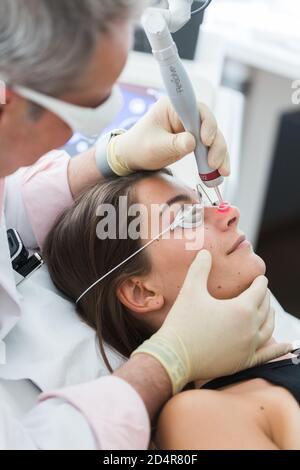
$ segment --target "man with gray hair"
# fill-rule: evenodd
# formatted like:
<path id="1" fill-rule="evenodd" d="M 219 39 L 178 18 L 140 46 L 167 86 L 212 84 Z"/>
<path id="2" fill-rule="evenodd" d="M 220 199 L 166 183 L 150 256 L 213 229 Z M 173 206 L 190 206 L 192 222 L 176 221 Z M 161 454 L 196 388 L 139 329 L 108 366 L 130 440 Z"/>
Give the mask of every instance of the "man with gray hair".
<path id="1" fill-rule="evenodd" d="M 126 62 L 133 38 L 133 24 L 146 4 L 139 0 L 0 0 L 0 78 L 6 85 L 5 104 L 0 104 L 0 343 L 4 340 L 22 314 L 22 303 L 14 279 L 6 233 L 7 228 L 17 228 L 27 247 L 41 247 L 50 228 L 59 213 L 70 204 L 85 187 L 112 175 L 123 176 L 140 169 L 152 170 L 163 168 L 195 150 L 195 139 L 183 127 L 167 99 L 161 99 L 148 114 L 128 132 L 118 131 L 100 138 L 94 148 L 71 160 L 64 152 L 54 152 L 41 156 L 68 141 L 74 131 L 100 133 L 113 118 L 119 108 L 120 100 L 114 85 Z M 201 252 L 191 269 L 181 294 L 159 336 L 155 336 L 124 366 L 112 376 L 87 384 L 47 394 L 23 422 L 13 419 L 6 403 L 0 401 L 0 447 L 10 449 L 79 449 L 147 449 L 150 433 L 150 422 L 169 398 L 186 384 L 196 379 L 217 377 L 283 355 L 290 349 L 289 345 L 264 346 L 273 333 L 274 313 L 270 307 L 266 278 L 258 278 L 246 294 L 228 303 L 217 302 L 207 295 L 206 281 L 210 271 L 211 259 L 208 252 Z M 200 105 L 202 141 L 209 149 L 209 164 L 226 177 L 229 173 L 229 159 L 224 139 L 211 113 L 204 105 Z M 206 356 L 215 369 L 207 370 Z M 222 337 L 222 343 L 215 345 L 214 337 Z M 237 321 L 239 325 L 239 335 L 235 335 Z M 200 277 L 204 287 L 199 288 Z"/>

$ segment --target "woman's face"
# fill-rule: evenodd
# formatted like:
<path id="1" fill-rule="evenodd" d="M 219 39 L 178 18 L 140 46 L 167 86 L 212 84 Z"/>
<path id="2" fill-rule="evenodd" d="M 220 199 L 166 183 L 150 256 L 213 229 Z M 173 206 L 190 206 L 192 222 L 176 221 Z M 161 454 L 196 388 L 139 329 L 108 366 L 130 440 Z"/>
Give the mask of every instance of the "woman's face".
<path id="1" fill-rule="evenodd" d="M 200 249 L 204 248 L 210 251 L 213 260 L 211 272 L 209 278 L 208 288 L 211 295 L 218 299 L 227 299 L 236 297 L 249 287 L 257 276 L 265 274 L 265 265 L 262 259 L 254 253 L 251 244 L 247 241 L 236 246 L 237 242 L 244 234 L 239 230 L 238 226 L 240 215 L 237 208 L 232 207 L 226 212 L 222 213 L 215 207 L 206 207 L 204 213 L 204 227 L 180 230 L 183 235 L 180 240 L 175 238 L 174 231 L 168 239 L 161 239 L 146 248 L 152 267 L 148 278 L 154 287 L 159 289 L 165 300 L 165 308 L 169 310 L 175 301 L 183 284 L 190 267 Z M 171 210 L 178 211 L 180 206 L 199 202 L 198 195 L 192 190 L 184 186 L 175 178 L 165 175 L 158 175 L 139 182 L 135 187 L 136 197 L 138 202 L 150 208 L 150 204 L 165 204 L 176 197 L 178 199 L 175 206 L 171 205 Z M 191 231 L 202 230 L 204 234 L 201 245 L 192 250 L 187 250 L 188 242 L 191 237 Z M 163 224 L 162 229 L 169 227 Z"/>

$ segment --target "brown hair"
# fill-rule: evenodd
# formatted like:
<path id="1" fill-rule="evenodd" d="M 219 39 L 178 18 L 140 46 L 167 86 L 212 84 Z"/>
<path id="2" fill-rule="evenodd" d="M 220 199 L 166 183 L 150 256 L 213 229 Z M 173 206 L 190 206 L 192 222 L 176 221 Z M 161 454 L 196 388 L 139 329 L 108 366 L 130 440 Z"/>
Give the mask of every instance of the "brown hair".
<path id="1" fill-rule="evenodd" d="M 141 172 L 122 178 L 115 178 L 96 185 L 86 191 L 78 198 L 73 207 L 65 211 L 57 220 L 46 241 L 43 252 L 52 279 L 56 287 L 74 302 L 94 282 L 135 252 L 141 247 L 141 240 L 123 239 L 115 239 L 100 240 L 97 236 L 97 226 L 101 218 L 97 217 L 97 208 L 103 204 L 112 204 L 118 212 L 120 196 L 127 196 L 128 206 L 137 202 L 135 198 L 135 185 L 143 179 L 153 176 L 152 172 Z M 112 370 L 105 352 L 104 343 L 112 347 L 127 359 L 135 349 L 154 333 L 147 324 L 135 317 L 131 313 L 119 300 L 116 294 L 117 287 L 126 279 L 132 276 L 145 275 L 150 271 L 151 267 L 146 252 L 141 253 L 105 279 L 81 299 L 77 306 L 77 310 L 81 318 L 91 327 L 96 330 L 102 356 L 108 369 Z M 127 228 L 132 219 L 128 215 Z M 117 219 L 117 234 L 119 229 L 119 223 Z"/>

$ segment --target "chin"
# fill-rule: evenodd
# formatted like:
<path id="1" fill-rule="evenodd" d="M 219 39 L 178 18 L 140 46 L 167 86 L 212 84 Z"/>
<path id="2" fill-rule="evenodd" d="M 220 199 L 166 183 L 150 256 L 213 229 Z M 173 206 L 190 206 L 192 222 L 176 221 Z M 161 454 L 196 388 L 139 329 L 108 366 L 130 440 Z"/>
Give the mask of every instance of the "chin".
<path id="1" fill-rule="evenodd" d="M 256 278 L 260 276 L 264 276 L 266 273 L 266 265 L 262 258 L 252 252 L 251 256 L 242 263 L 243 269 L 241 270 L 242 274 L 241 284 L 242 286 L 242 291 L 250 287 Z"/>
<path id="2" fill-rule="evenodd" d="M 266 273 L 266 265 L 263 259 L 257 255 L 255 254 L 253 254 L 253 259 L 251 263 L 253 264 L 253 268 L 255 276 L 254 279 L 258 276 L 267 274 Z"/>
<path id="3" fill-rule="evenodd" d="M 216 276 L 216 271 L 211 273 L 208 284 L 209 293 L 216 299 L 223 300 L 231 299 L 237 297 L 250 287 L 256 278 L 266 273 L 266 266 L 264 261 L 259 256 L 252 252 L 250 256 L 240 258 L 239 261 L 229 273 L 224 271 L 220 274 L 217 268 L 218 275 Z M 217 286 L 222 286 L 222 289 L 221 289 Z"/>

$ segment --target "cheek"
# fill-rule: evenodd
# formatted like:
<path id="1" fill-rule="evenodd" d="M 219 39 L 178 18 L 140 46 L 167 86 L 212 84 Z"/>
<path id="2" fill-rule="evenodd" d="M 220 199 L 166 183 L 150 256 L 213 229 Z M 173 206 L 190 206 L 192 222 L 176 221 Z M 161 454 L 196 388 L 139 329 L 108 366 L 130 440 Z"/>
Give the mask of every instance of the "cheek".
<path id="1" fill-rule="evenodd" d="M 218 239 L 212 228 L 208 227 L 210 226 L 205 225 L 204 232 L 204 248 L 208 250 L 214 257 L 214 253 L 217 251 L 218 247 Z"/>
<path id="2" fill-rule="evenodd" d="M 208 282 L 208 289 L 211 295 L 218 299 L 230 299 L 239 295 L 249 287 L 258 276 L 265 274 L 266 270 L 265 264 L 262 259 L 255 254 L 252 250 L 242 250 L 231 256 L 227 256 L 224 254 L 226 250 L 221 239 L 215 231 L 213 227 L 205 226 L 205 239 L 204 248 L 210 251 L 212 258 L 212 267 Z"/>
<path id="3" fill-rule="evenodd" d="M 165 299 L 168 304 L 172 305 L 177 297 L 181 289 L 189 269 L 197 254 L 195 251 L 189 251 L 185 249 L 187 243 L 183 240 L 162 240 L 152 246 L 150 253 L 149 252 L 152 268 L 152 275 L 155 276 L 155 280 L 162 290 Z"/>

